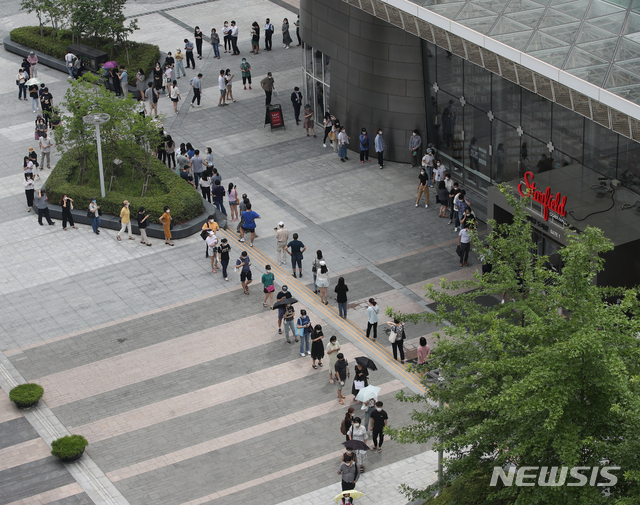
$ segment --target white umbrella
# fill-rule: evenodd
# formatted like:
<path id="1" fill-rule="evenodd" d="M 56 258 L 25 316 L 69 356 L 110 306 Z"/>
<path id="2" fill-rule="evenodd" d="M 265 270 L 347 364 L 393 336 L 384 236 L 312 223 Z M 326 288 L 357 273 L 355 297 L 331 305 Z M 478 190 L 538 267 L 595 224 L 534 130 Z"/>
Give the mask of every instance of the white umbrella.
<path id="1" fill-rule="evenodd" d="M 381 388 L 376 386 L 370 385 L 360 389 L 355 399 L 362 402 L 365 402 L 373 398 L 377 398 Z"/>
<path id="2" fill-rule="evenodd" d="M 30 78 L 25 84 L 29 86 L 33 85 L 37 85 L 41 84 L 41 81 L 39 79 L 35 78 Z"/>

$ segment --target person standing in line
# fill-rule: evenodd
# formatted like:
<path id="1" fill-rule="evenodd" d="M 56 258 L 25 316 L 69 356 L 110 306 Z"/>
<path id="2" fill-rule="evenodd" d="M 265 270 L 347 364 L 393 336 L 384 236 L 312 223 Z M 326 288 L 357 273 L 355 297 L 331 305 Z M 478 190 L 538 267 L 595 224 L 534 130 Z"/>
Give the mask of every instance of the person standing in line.
<path id="1" fill-rule="evenodd" d="M 89 213 L 91 217 L 91 223 L 92 229 L 95 234 L 99 234 L 100 232 L 99 228 L 101 223 L 99 207 L 96 202 L 96 199 L 92 197 L 90 200 L 89 209 Z"/>
<path id="2" fill-rule="evenodd" d="M 284 299 L 287 299 L 292 297 L 291 293 L 288 290 L 288 285 L 283 285 L 280 292 L 277 294 L 276 299 L 278 302 Z M 278 334 L 282 334 L 282 328 L 281 330 L 282 321 L 284 317 L 285 311 L 284 307 L 278 307 Z"/>
<path id="3" fill-rule="evenodd" d="M 228 215 L 224 206 L 224 200 L 225 192 L 224 188 L 221 184 L 221 181 L 216 179 L 214 182 L 214 186 L 212 192 L 213 202 L 218 210 L 226 216 Z M 249 244 L 252 245 L 253 241 Z"/>
<path id="4" fill-rule="evenodd" d="M 439 186 L 439 182 L 443 181 L 444 179 L 445 167 L 442 165 L 440 160 L 437 160 L 435 166 L 433 170 L 433 184 L 437 187 Z"/>
<path id="5" fill-rule="evenodd" d="M 261 80 L 260 84 L 265 92 L 265 105 L 267 106 L 271 104 L 271 100 L 274 87 L 274 80 L 271 72 L 268 72 L 266 77 Z"/>
<path id="6" fill-rule="evenodd" d="M 346 436 L 346 441 L 349 441 L 349 437 L 348 433 L 351 426 L 353 422 L 354 414 L 354 407 L 349 407 L 346 412 L 343 421 L 341 424 L 341 433 Z M 342 353 L 338 353 L 338 362 L 341 362 L 342 366 L 346 368 L 346 373 L 345 378 L 350 376 L 349 375 L 348 365 Z M 353 449 L 348 449 L 344 456 L 343 454 L 343 460 L 345 455 L 353 456 Z M 338 380 L 339 388 L 342 381 Z M 344 429 L 342 429 L 342 424 L 344 424 Z M 342 398 L 346 398 L 344 395 Z M 341 396 L 339 394 L 339 399 Z"/>
<path id="7" fill-rule="evenodd" d="M 425 208 L 429 208 L 429 195 L 428 180 L 428 176 L 424 167 L 422 167 L 419 176 L 418 175 L 419 183 L 417 197 L 415 207 L 419 206 L 422 195 L 424 195 L 425 201 Z"/>
<path id="8" fill-rule="evenodd" d="M 36 78 L 37 76 L 37 70 L 38 58 L 34 51 L 30 51 L 29 55 L 27 58 L 27 60 L 30 65 L 30 74 L 32 78 Z"/>
<path id="9" fill-rule="evenodd" d="M 175 60 L 171 52 L 168 52 L 164 62 L 165 68 L 170 68 L 172 71 L 172 75 L 176 75 L 173 72 L 175 68 Z"/>
<path id="10" fill-rule="evenodd" d="M 368 339 L 372 329 L 373 331 L 373 341 L 375 342 L 377 338 L 377 330 L 378 320 L 379 308 L 374 299 L 370 298 L 368 301 L 369 306 L 366 311 L 368 321 L 366 333 L 366 336 Z"/>
<path id="11" fill-rule="evenodd" d="M 326 352 L 329 357 L 329 371 L 330 383 L 333 384 L 334 382 L 333 378 L 335 374 L 335 365 L 337 361 L 340 348 L 340 346 L 337 341 L 337 337 L 334 335 L 330 337 L 330 341 L 326 348 Z"/>
<path id="12" fill-rule="evenodd" d="M 326 148 L 326 140 L 327 138 L 330 134 L 333 128 L 333 116 L 331 116 L 329 112 L 326 112 L 323 120 L 324 130 L 323 147 Z M 333 141 L 330 140 L 331 144 L 332 145 L 333 145 Z"/>
<path id="13" fill-rule="evenodd" d="M 383 430 L 388 424 L 388 415 L 383 409 L 383 402 L 377 401 L 375 405 L 375 411 L 371 413 L 370 421 L 371 423 L 370 428 L 372 432 L 373 446 L 371 449 L 372 451 L 377 450 L 380 454 L 382 451 L 382 446 L 384 439 L 384 434 Z"/>
<path id="14" fill-rule="evenodd" d="M 175 61 L 176 78 L 180 80 L 180 72 L 182 72 L 183 76 L 186 76 L 186 72 L 184 66 L 184 56 L 180 48 L 176 49 Z"/>
<path id="15" fill-rule="evenodd" d="M 299 123 L 299 119 L 301 107 L 302 99 L 302 95 L 297 85 L 291 95 L 291 100 L 294 110 L 294 115 L 297 126 Z"/>
<path id="16" fill-rule="evenodd" d="M 164 206 L 164 212 L 159 219 L 163 226 L 163 230 L 165 238 L 165 244 L 171 246 L 175 246 L 171 241 L 171 228 L 172 218 L 170 214 L 170 210 L 169 206 Z"/>
<path id="17" fill-rule="evenodd" d="M 431 352 L 430 348 L 427 343 L 426 337 L 420 337 L 419 344 L 417 351 L 417 364 L 422 365 L 426 364 Z"/>
<path id="18" fill-rule="evenodd" d="M 251 262 L 249 257 L 247 251 L 243 251 L 240 258 L 236 262 L 236 268 L 241 266 L 241 270 L 240 277 L 241 282 L 245 295 L 249 295 L 249 290 L 248 286 L 252 283 L 252 273 L 250 268 Z"/>
<path id="19" fill-rule="evenodd" d="M 345 162 L 345 160 L 348 160 L 347 153 L 347 146 L 349 142 L 350 137 L 346 133 L 345 128 L 346 127 L 342 126 L 338 135 L 338 144 L 339 142 L 338 156 L 340 157 L 340 161 Z"/>
<path id="20" fill-rule="evenodd" d="M 66 65 L 69 75 L 68 79 L 73 79 L 73 71 L 75 60 L 77 59 L 75 55 L 69 51 L 67 50 L 64 58 L 66 63 Z"/>
<path id="21" fill-rule="evenodd" d="M 214 58 L 220 59 L 219 44 L 220 46 L 220 38 L 215 28 L 212 28 L 210 36 L 212 46 L 214 53 Z"/>
<path id="22" fill-rule="evenodd" d="M 361 134 L 359 137 L 360 145 L 360 162 L 364 164 L 364 161 L 370 162 L 369 157 L 370 140 L 366 129 L 362 127 Z"/>
<path id="23" fill-rule="evenodd" d="M 231 182 L 228 187 L 227 191 L 232 221 L 238 220 L 238 200 L 237 187 Z"/>
<path id="24" fill-rule="evenodd" d="M 207 236 L 205 240 L 207 247 L 207 254 L 210 259 L 212 273 L 217 273 L 216 269 L 217 263 L 217 249 L 218 239 L 213 230 L 209 229 L 207 232 Z"/>
<path id="25" fill-rule="evenodd" d="M 235 21 L 231 20 L 230 34 L 231 44 L 233 48 L 233 55 L 239 55 L 240 53 L 237 44 L 238 39 L 239 29 Z"/>
<path id="26" fill-rule="evenodd" d="M 202 197 L 210 203 L 211 203 L 211 180 L 208 174 L 205 170 L 202 174 L 202 177 L 199 182 L 200 188 L 202 193 Z"/>
<path id="27" fill-rule="evenodd" d="M 314 294 L 318 294 L 317 277 L 317 272 L 320 265 L 319 264 L 323 259 L 323 255 L 321 250 L 317 250 L 316 257 L 313 261 L 312 266 L 312 271 L 314 282 Z"/>
<path id="28" fill-rule="evenodd" d="M 264 27 L 265 37 L 265 50 L 270 51 L 272 48 L 272 38 L 274 31 L 274 26 L 270 23 L 270 19 L 268 18 L 267 17 L 266 22 Z"/>
<path id="29" fill-rule="evenodd" d="M 277 259 L 278 265 L 282 265 L 286 263 L 285 259 L 286 249 L 288 241 L 289 235 L 289 231 L 284 228 L 284 222 L 280 221 L 277 226 L 278 227 L 274 228 L 277 242 Z"/>
<path id="30" fill-rule="evenodd" d="M 337 301 L 339 312 L 339 316 L 343 318 L 343 319 L 347 319 L 347 293 L 349 290 L 347 285 L 345 284 L 344 277 L 340 277 L 336 286 L 334 290 L 337 296 Z"/>
<path id="31" fill-rule="evenodd" d="M 152 115 L 155 110 L 155 117 L 158 117 L 157 107 L 159 96 L 157 89 L 154 87 L 152 82 L 149 82 L 145 96 L 146 100 L 149 104 L 149 116 L 153 116 Z"/>
<path id="32" fill-rule="evenodd" d="M 120 234 L 127 230 L 130 240 L 134 240 L 132 233 L 130 219 L 129 202 L 126 200 L 123 201 L 123 206 L 120 213 L 121 228 L 117 235 L 117 240 L 121 241 Z"/>
<path id="33" fill-rule="evenodd" d="M 441 205 L 439 213 L 439 217 L 443 218 L 447 218 L 447 208 L 448 202 L 449 192 L 446 187 L 445 181 L 441 181 L 438 185 L 438 200 Z"/>
<path id="34" fill-rule="evenodd" d="M 245 241 L 244 236 L 245 233 L 249 233 L 251 237 L 250 247 L 253 247 L 253 242 L 255 238 L 256 224 L 254 219 L 260 219 L 260 215 L 253 211 L 250 202 L 246 206 L 246 211 L 243 212 L 242 215 L 243 224 L 241 228 L 241 238 L 239 239 L 240 243 Z"/>
<path id="35" fill-rule="evenodd" d="M 391 329 L 390 340 L 392 345 L 394 360 L 398 361 L 397 360 L 397 355 L 399 350 L 401 364 L 405 363 L 404 349 L 403 345 L 405 337 L 404 324 L 400 322 L 397 318 L 394 318 L 393 322 L 387 322 Z"/>
<path id="36" fill-rule="evenodd" d="M 226 98 L 228 101 L 229 99 L 235 102 L 235 99 L 233 98 L 232 89 L 232 81 L 235 75 L 231 74 L 230 69 L 226 69 L 225 76 L 225 81 L 227 93 Z"/>
<path id="37" fill-rule="evenodd" d="M 27 89 L 25 84 L 27 80 L 27 78 L 25 74 L 24 69 L 20 68 L 16 77 L 16 84 L 19 89 L 19 95 L 18 97 L 20 101 L 24 94 L 24 100 L 27 101 Z"/>
<path id="38" fill-rule="evenodd" d="M 36 84 L 29 86 L 28 90 L 30 99 L 32 106 L 32 112 L 35 113 L 40 108 L 39 91 L 37 84 Z"/>
<path id="39" fill-rule="evenodd" d="M 409 143 L 409 149 L 411 153 L 412 157 L 412 167 L 418 166 L 418 158 L 422 141 L 422 140 L 417 129 L 414 129 L 411 137 Z"/>
<path id="40" fill-rule="evenodd" d="M 63 194 L 60 203 L 62 210 L 62 226 L 64 231 L 68 230 L 67 229 L 67 221 L 71 226 L 72 228 L 77 229 L 74 223 L 73 217 L 71 211 L 73 208 L 72 202 L 74 201 L 65 194 Z"/>
<path id="41" fill-rule="evenodd" d="M 258 24 L 255 20 L 251 25 L 251 29 L 250 33 L 251 37 L 252 53 L 257 54 L 259 53 L 259 35 L 260 29 Z"/>
<path id="42" fill-rule="evenodd" d="M 145 244 L 149 246 L 153 245 L 149 241 L 146 232 L 147 226 L 148 224 L 149 214 L 146 214 L 146 210 L 145 207 L 140 207 L 137 217 L 138 227 L 140 232 L 141 238 L 141 244 Z"/>
<path id="43" fill-rule="evenodd" d="M 198 149 L 196 149 L 190 163 L 193 174 L 196 190 L 199 186 L 200 177 L 201 178 L 204 170 L 203 165 L 204 160 L 199 156 L 200 152 Z"/>
<path id="44" fill-rule="evenodd" d="M 285 308 L 284 317 L 284 322 L 285 338 L 287 343 L 292 343 L 289 337 L 289 332 L 291 332 L 294 337 L 296 342 L 299 341 L 298 337 L 295 332 L 294 325 L 295 310 L 291 304 L 287 304 Z"/>
<path id="45" fill-rule="evenodd" d="M 167 162 L 167 166 L 172 169 L 172 163 L 175 172 L 176 164 L 176 159 L 175 154 L 176 144 L 174 140 L 172 139 L 171 135 L 167 135 L 164 142 L 164 147 L 166 155 Z"/>
<path id="46" fill-rule="evenodd" d="M 301 45 L 301 40 L 299 32 L 300 28 L 300 20 L 299 15 L 298 13 L 297 18 L 294 24 L 296 28 L 296 35 L 298 42 L 297 47 L 300 47 Z"/>
<path id="47" fill-rule="evenodd" d="M 354 397 L 354 401 L 358 401 L 355 398 L 360 390 L 364 387 L 368 386 L 368 369 L 361 364 L 356 362 L 354 369 L 354 382 L 352 386 L 352 394 Z"/>
<path id="48" fill-rule="evenodd" d="M 224 44 L 224 53 L 231 52 L 232 47 L 230 34 L 231 30 L 229 26 L 228 21 L 224 21 L 222 32 L 223 36 Z"/>
<path id="49" fill-rule="evenodd" d="M 458 243 L 458 247 L 459 251 L 458 254 L 460 258 L 460 267 L 468 266 L 468 258 L 470 250 L 471 244 L 470 245 L 471 238 L 468 227 L 468 223 L 465 223 L 459 233 Z"/>
<path id="50" fill-rule="evenodd" d="M 290 49 L 290 45 L 293 41 L 290 35 L 289 30 L 289 23 L 287 18 L 284 18 L 282 26 L 283 43 L 283 47 L 286 49 Z"/>
<path id="51" fill-rule="evenodd" d="M 197 99 L 197 106 L 200 107 L 202 84 L 201 80 L 203 76 L 200 72 L 197 77 L 193 78 L 191 85 L 193 90 L 194 95 L 191 103 L 191 107 L 194 107 L 194 103 Z"/>
<path id="52" fill-rule="evenodd" d="M 210 147 L 206 147 L 205 150 L 205 157 L 203 161 L 204 167 L 210 178 L 212 178 L 214 165 L 213 160 L 212 148 Z"/>
<path id="53" fill-rule="evenodd" d="M 435 157 L 431 148 L 427 148 L 424 157 L 422 158 L 421 165 L 425 168 L 428 178 L 428 184 L 430 188 L 432 184 L 431 178 L 433 173 L 434 167 Z"/>
<path id="54" fill-rule="evenodd" d="M 145 81 L 146 77 L 144 73 L 143 69 L 139 68 L 138 72 L 136 74 L 136 88 L 140 96 L 140 101 L 145 102 L 145 96 L 146 86 Z"/>
<path id="55" fill-rule="evenodd" d="M 342 476 L 341 484 L 342 488 L 342 491 L 346 491 L 355 489 L 356 483 L 358 481 L 359 477 L 358 467 L 356 463 L 353 462 L 352 456 L 347 455 L 341 463 L 338 469 L 338 474 Z"/>
<path id="56" fill-rule="evenodd" d="M 308 316 L 306 310 L 302 309 L 300 312 L 300 316 L 297 321 L 297 334 L 300 338 L 300 348 L 299 350 L 302 357 L 305 357 L 305 352 L 307 355 L 311 355 L 310 336 L 310 328 L 311 324 Z"/>
<path id="57" fill-rule="evenodd" d="M 163 86 L 166 82 L 166 91 L 168 95 L 170 99 L 172 95 L 172 82 L 173 70 L 171 66 L 165 63 L 165 67 L 163 79 Z M 163 87 L 163 89 L 163 94 L 165 91 Z"/>
<path id="58" fill-rule="evenodd" d="M 273 293 L 275 289 L 274 283 L 275 277 L 271 270 L 271 266 L 266 264 L 265 268 L 265 272 L 262 276 L 261 281 L 263 285 L 265 297 L 263 303 L 263 307 L 267 308 L 267 299 L 270 298 L 270 306 L 273 310 Z"/>
<path id="59" fill-rule="evenodd" d="M 33 206 L 34 200 L 35 186 L 35 182 L 32 174 L 28 174 L 23 183 L 25 190 L 25 196 L 26 196 L 28 212 L 31 212 Z"/>
<path id="60" fill-rule="evenodd" d="M 311 340 L 311 348 L 312 368 L 317 369 L 315 362 L 318 359 L 318 366 L 323 367 L 322 360 L 325 353 L 323 342 L 322 340 L 324 336 L 321 325 L 317 324 L 313 329 L 310 336 Z"/>
<path id="61" fill-rule="evenodd" d="M 41 152 L 41 159 L 40 164 L 43 168 L 45 165 L 45 158 L 46 160 L 46 165 L 48 169 L 51 169 L 50 162 L 50 157 L 51 149 L 53 145 L 45 132 L 40 138 L 39 144 Z"/>
<path id="62" fill-rule="evenodd" d="M 218 77 L 219 85 L 219 90 L 220 94 L 218 106 L 223 106 L 227 105 L 226 102 L 226 93 L 227 95 L 226 87 L 225 72 L 224 70 L 220 70 L 219 79 Z"/>
<path id="63" fill-rule="evenodd" d="M 448 225 L 452 224 L 454 217 L 458 214 L 455 210 L 455 205 L 457 197 L 460 191 L 458 182 L 454 182 L 452 188 L 449 193 L 449 218 Z M 456 223 L 456 227 L 459 225 Z"/>
<path id="64" fill-rule="evenodd" d="M 344 404 L 344 400 L 347 396 L 342 395 L 342 390 L 345 384 L 345 382 L 350 376 L 350 374 L 347 361 L 342 353 L 338 353 L 336 357 L 337 359 L 334 366 L 335 372 L 335 378 L 337 385 L 338 399 L 340 404 Z M 350 407 L 345 415 L 345 429 L 344 433 L 348 442 L 349 439 L 348 432 L 351 426 L 354 409 Z"/>
<path id="65" fill-rule="evenodd" d="M 119 76 L 120 80 L 120 85 L 121 93 L 125 96 L 127 96 L 128 90 L 128 73 L 124 65 L 120 65 L 120 72 Z"/>
<path id="66" fill-rule="evenodd" d="M 386 146 L 382 134 L 382 130 L 378 128 L 377 135 L 374 141 L 374 145 L 378 160 L 379 168 L 383 170 L 383 165 L 384 153 Z"/>
<path id="67" fill-rule="evenodd" d="M 55 225 L 55 223 L 51 220 L 48 207 L 47 201 L 47 197 L 45 189 L 40 189 L 37 195 L 36 205 L 38 212 L 38 221 L 39 225 L 43 226 L 42 219 L 44 215 L 49 225 Z"/>
<path id="68" fill-rule="evenodd" d="M 53 109 L 54 105 L 53 99 L 53 95 L 49 91 L 48 87 L 45 87 L 41 96 L 40 97 L 40 103 L 42 111 L 46 124 L 49 124 Z"/>
<path id="69" fill-rule="evenodd" d="M 118 67 L 114 67 L 110 69 L 111 83 L 112 81 L 113 89 L 116 97 L 121 96 L 122 94 L 122 90 L 120 77 L 120 73 Z"/>
<path id="70" fill-rule="evenodd" d="M 33 177 L 34 175 L 34 170 L 36 170 L 36 177 L 37 179 L 41 178 L 37 174 L 37 169 L 36 169 L 34 164 L 30 159 L 28 156 L 25 156 L 23 160 L 23 165 L 24 175 L 25 179 L 30 176 Z"/>
<path id="71" fill-rule="evenodd" d="M 244 57 L 240 66 L 241 74 L 243 85 L 245 91 L 247 88 L 247 81 L 250 89 L 252 89 L 251 84 L 252 84 L 251 77 L 251 66 Z"/>
<path id="72" fill-rule="evenodd" d="M 333 147 L 334 153 L 338 154 L 339 150 L 339 146 L 338 137 L 339 134 L 341 129 L 341 125 L 339 119 L 334 116 L 332 134 L 330 134 L 330 139 L 332 135 L 333 137 Z"/>
<path id="73" fill-rule="evenodd" d="M 314 126 L 314 114 L 313 110 L 309 104 L 306 104 L 304 110 L 304 116 L 303 127 L 307 133 L 307 137 L 309 137 L 309 129 L 315 139 L 316 137 Z"/>
<path id="74" fill-rule="evenodd" d="M 287 253 L 291 258 L 292 269 L 293 273 L 292 274 L 295 279 L 296 276 L 296 264 L 298 267 L 299 277 L 302 278 L 302 266 L 303 254 L 306 250 L 306 248 L 302 242 L 298 238 L 298 234 L 294 232 L 293 236 L 293 240 L 288 243 L 285 249 Z"/>
<path id="75" fill-rule="evenodd" d="M 358 440 L 366 444 L 368 437 L 368 432 L 367 428 L 361 424 L 361 418 L 356 416 L 353 420 L 353 423 L 349 431 L 350 440 Z M 360 468 L 360 473 L 364 473 L 365 470 L 364 465 L 367 459 L 367 450 L 355 450 Z M 356 380 L 354 377 L 354 381 Z"/>
<path id="76" fill-rule="evenodd" d="M 218 257 L 222 271 L 223 278 L 227 281 L 229 281 L 227 271 L 229 260 L 229 255 L 231 247 L 226 238 L 222 238 L 221 244 L 218 248 Z"/>
<path id="77" fill-rule="evenodd" d="M 330 280 L 328 269 L 324 260 L 319 261 L 319 267 L 317 271 L 317 278 L 316 282 L 321 298 L 321 302 L 328 306 L 328 297 L 327 293 Z"/>
<path id="78" fill-rule="evenodd" d="M 466 190 L 461 190 L 456 196 L 454 200 L 455 221 L 455 225 L 454 232 L 458 232 L 458 228 L 459 228 L 461 224 L 461 220 L 465 213 L 466 208 L 470 205 L 469 201 L 466 197 Z"/>
<path id="79" fill-rule="evenodd" d="M 191 68 L 195 69 L 195 60 L 193 54 L 194 44 L 187 39 L 186 38 L 184 39 L 185 47 L 184 45 L 185 50 L 186 60 L 186 69 Z"/>
<path id="80" fill-rule="evenodd" d="M 203 38 L 203 34 L 199 27 L 200 26 L 196 26 L 194 32 L 194 38 L 196 46 L 199 61 L 200 60 L 202 59 L 202 50 Z"/>

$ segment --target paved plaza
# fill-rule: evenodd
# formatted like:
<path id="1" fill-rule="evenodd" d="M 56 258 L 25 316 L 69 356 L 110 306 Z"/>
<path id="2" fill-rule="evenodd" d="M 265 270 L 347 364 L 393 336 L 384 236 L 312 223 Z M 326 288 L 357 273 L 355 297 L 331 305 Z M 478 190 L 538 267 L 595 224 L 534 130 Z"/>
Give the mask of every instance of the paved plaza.
<path id="1" fill-rule="evenodd" d="M 395 401 L 398 391 L 421 392 L 419 380 L 394 361 L 384 332 L 375 344 L 364 337 L 366 300 L 373 296 L 381 306 L 380 329 L 386 324 L 385 308 L 407 311 L 426 311 L 425 283 L 471 278 L 480 265 L 473 253 L 468 268 L 460 269 L 456 253 L 457 235 L 439 215 L 432 189 L 430 209 L 414 207 L 418 169 L 390 162 L 380 171 L 375 162 L 361 166 L 353 152 L 343 164 L 330 147 L 322 148 L 321 127 L 315 128 L 319 138 L 307 138 L 301 126 L 296 126 L 289 97 L 294 85 L 302 87 L 301 48 L 283 49 L 277 33 L 283 18 L 296 19 L 295 0 L 255 0 L 202 2 L 138 0 L 129 4 L 127 14 L 138 17 L 139 30 L 132 39 L 158 44 L 162 51 L 175 51 L 197 23 L 205 33 L 233 18 L 240 27 L 240 57 L 227 55 L 216 61 L 208 44 L 196 70 L 204 74 L 203 107 L 189 108 L 188 78 L 178 81 L 183 98 L 178 116 L 166 96 L 160 99 L 160 112 L 166 114 L 165 127 L 177 142 L 190 142 L 197 148 L 211 147 L 224 185 L 233 181 L 261 216 L 255 248 L 238 242 L 234 227 L 219 233 L 232 243 L 232 261 L 248 248 L 255 280 L 245 297 L 237 275 L 230 272 L 230 282 L 211 272 L 201 237 L 196 235 L 166 248 L 160 240 L 145 248 L 137 240 L 118 242 L 112 229 L 95 236 L 88 225 L 62 232 L 61 226 L 38 226 L 35 214 L 27 212 L 21 173 L 22 159 L 33 140 L 34 115 L 28 102 L 19 102 L 12 71 L 1 74 L 0 179 L 0 330 L 0 504 L 173 504 L 328 505 L 340 490 L 340 476 L 336 474 L 344 438 L 338 429 L 352 395 L 340 406 L 326 367 L 317 369 L 277 332 L 277 314 L 264 306 L 259 278 L 270 263 L 276 276 L 276 293 L 284 283 L 298 300 L 296 314 L 305 307 L 313 324 L 322 324 L 326 338 L 336 334 L 343 353 L 353 365 L 356 356 L 369 356 L 378 366 L 369 383 L 379 386 L 391 427 L 408 425 L 412 406 Z M 408 500 L 397 491 L 400 483 L 423 488 L 435 480 L 437 456 L 428 445 L 403 445 L 386 440 L 382 454 L 371 452 L 357 489 L 365 493 L 357 505 L 404 505 Z M 340 319 L 333 295 L 326 307 L 313 292 L 311 262 L 317 249 L 323 250 L 331 275 L 330 293 L 341 275 L 349 287 L 348 320 Z M 306 244 L 303 278 L 292 278 L 289 265 L 277 266 L 273 228 L 280 220 Z M 90 440 L 84 458 L 76 463 L 63 465 L 50 455 L 50 441 L 69 433 L 81 434 Z M 264 127 L 264 94 L 258 82 L 272 71 L 287 128 L 274 131 Z M 38 382 L 46 391 L 42 402 L 35 410 L 20 412 L 8 400 L 9 389 L 22 382 Z M 251 55 L 248 31 L 254 19 L 262 25 L 268 16 L 277 28 L 272 51 Z M 235 73 L 235 104 L 218 108 L 217 74 L 222 67 Z M 18 1 L 2 2 L 6 14 L 0 27 L 3 37 L 16 26 L 38 23 L 35 18 L 19 11 Z M 39 75 L 59 103 L 69 83 L 65 74 L 40 66 Z M 435 326 L 407 326 L 409 350 L 425 335 L 433 346 Z M 243 91 L 238 66 L 243 55 L 252 63 L 253 89 Z M 3 51 L 0 60 L 4 69 L 18 68 L 21 58 Z M 358 132 L 348 132 L 354 144 Z"/>

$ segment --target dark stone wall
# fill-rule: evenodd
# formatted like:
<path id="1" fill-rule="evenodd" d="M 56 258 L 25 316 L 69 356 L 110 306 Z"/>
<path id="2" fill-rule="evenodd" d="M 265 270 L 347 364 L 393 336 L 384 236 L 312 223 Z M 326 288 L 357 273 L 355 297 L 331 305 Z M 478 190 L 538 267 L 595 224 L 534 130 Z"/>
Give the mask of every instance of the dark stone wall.
<path id="1" fill-rule="evenodd" d="M 413 129 L 418 128 L 425 144 L 425 113 L 422 48 L 420 39 L 392 25 L 370 15 L 340 0 L 300 0 L 301 38 L 305 43 L 331 57 L 330 110 L 346 127 L 347 134 L 351 137 L 350 148 L 359 152 L 358 136 L 362 127 L 366 128 L 371 138 L 372 149 L 369 154 L 375 156 L 373 141 L 377 128 L 382 128 L 387 147 L 385 158 L 393 161 L 410 162 L 411 156 L 408 148 L 409 138 Z"/>

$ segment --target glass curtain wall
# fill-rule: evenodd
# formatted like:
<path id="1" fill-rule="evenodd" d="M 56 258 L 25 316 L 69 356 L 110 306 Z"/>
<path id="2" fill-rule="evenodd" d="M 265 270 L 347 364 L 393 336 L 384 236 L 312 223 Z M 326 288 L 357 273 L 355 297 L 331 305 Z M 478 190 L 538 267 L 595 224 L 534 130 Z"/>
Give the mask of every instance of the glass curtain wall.
<path id="1" fill-rule="evenodd" d="M 303 42 L 303 69 L 304 73 L 302 93 L 305 101 L 303 107 L 308 104 L 314 109 L 314 121 L 321 125 L 325 112 L 329 112 L 330 100 L 330 57 L 315 49 Z"/>
<path id="2" fill-rule="evenodd" d="M 489 185 L 516 179 L 528 171 L 538 173 L 573 164 L 581 164 L 613 179 L 617 178 L 626 187 L 640 194 L 640 144 L 616 133 L 584 117 L 438 47 L 424 40 L 426 46 L 423 52 L 426 71 L 425 94 L 429 96 L 427 145 L 435 146 L 444 165 L 456 177 L 463 180 L 464 184 L 485 192 Z M 311 70 L 305 66 L 308 75 Z"/>

